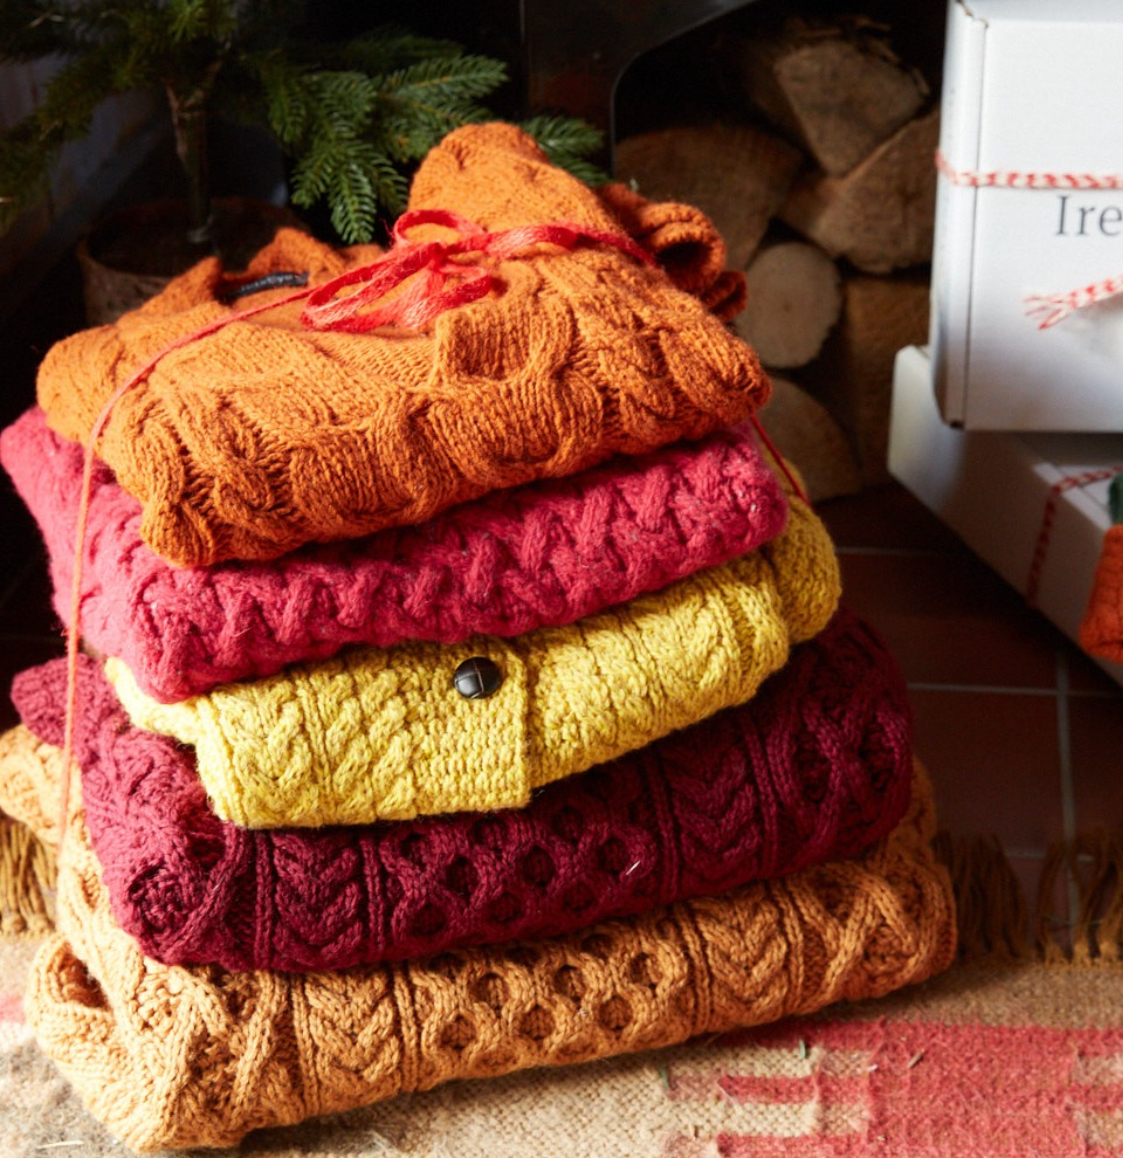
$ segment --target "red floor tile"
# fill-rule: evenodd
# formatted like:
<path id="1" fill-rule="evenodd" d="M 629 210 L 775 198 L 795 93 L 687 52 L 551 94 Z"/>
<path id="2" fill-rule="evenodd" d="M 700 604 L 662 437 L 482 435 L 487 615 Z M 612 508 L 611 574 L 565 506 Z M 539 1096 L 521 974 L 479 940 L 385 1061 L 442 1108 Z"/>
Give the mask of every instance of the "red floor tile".
<path id="1" fill-rule="evenodd" d="M 915 690 L 911 693 L 916 727 L 915 752 L 930 772 L 935 790 L 939 825 L 953 834 L 995 834 L 1007 849 L 1042 854 L 1051 840 L 1061 838 L 1064 828 L 1055 698 L 1041 696 L 950 691 Z"/>
<path id="2" fill-rule="evenodd" d="M 1069 725 L 1071 741 L 1072 773 L 1076 827 L 1078 831 L 1100 827 L 1123 829 L 1123 698 L 1090 697 L 1072 697 L 1069 702 Z"/>
<path id="3" fill-rule="evenodd" d="M 1085 693 L 1094 692 L 1112 695 L 1123 696 L 1123 688 L 1116 679 L 1110 676 L 1093 660 L 1074 646 L 1067 654 L 1068 681 L 1072 691 Z"/>
<path id="4" fill-rule="evenodd" d="M 1055 687 L 1057 638 L 1038 613 L 1028 610 L 1017 593 L 983 564 L 965 555 L 840 553 L 844 599 L 882 631 L 910 682 L 1041 688 Z"/>
<path id="5" fill-rule="evenodd" d="M 817 505 L 816 511 L 828 529 L 836 545 L 842 548 L 898 548 L 966 552 L 962 541 L 900 484 L 892 482 L 865 490 L 857 495 L 829 499 Z"/>

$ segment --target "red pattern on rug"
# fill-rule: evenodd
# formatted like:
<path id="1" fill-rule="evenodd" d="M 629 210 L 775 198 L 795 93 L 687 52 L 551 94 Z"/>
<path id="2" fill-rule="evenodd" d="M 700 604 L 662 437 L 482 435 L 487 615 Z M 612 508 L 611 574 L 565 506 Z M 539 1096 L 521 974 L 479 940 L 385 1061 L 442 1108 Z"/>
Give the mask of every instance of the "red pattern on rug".
<path id="1" fill-rule="evenodd" d="M 739 1157 L 1039 1156 L 1070 1157 L 1117 1157 L 1123 1147 L 1123 1028 L 1070 1030 L 1039 1026 L 1003 1027 L 980 1024 L 882 1020 L 844 1023 L 806 1020 L 781 1023 L 763 1033 L 731 1035 L 720 1045 L 766 1048 L 780 1053 L 761 1056 L 759 1064 L 774 1073 L 669 1072 L 665 1081 L 669 1100 L 687 1104 L 713 1101 L 717 1093 L 729 1104 L 752 1104 L 757 1133 L 720 1132 L 708 1142 L 678 1134 L 666 1144 L 667 1155 Z"/>

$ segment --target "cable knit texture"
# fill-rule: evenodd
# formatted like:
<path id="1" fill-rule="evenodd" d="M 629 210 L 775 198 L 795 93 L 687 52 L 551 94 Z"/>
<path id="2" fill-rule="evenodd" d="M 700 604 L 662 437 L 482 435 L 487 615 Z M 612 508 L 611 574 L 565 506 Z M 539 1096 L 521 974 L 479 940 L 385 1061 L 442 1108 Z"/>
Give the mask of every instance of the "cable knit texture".
<path id="1" fill-rule="evenodd" d="M 597 189 L 598 197 L 611 210 L 631 236 L 653 255 L 678 287 L 698 297 L 707 308 L 721 319 L 730 320 L 745 307 L 747 295 L 744 272 L 725 269 L 727 251 L 725 243 L 709 218 L 695 207 L 683 203 L 651 202 L 624 183 L 611 183 Z"/>
<path id="2" fill-rule="evenodd" d="M 387 648 L 412 638 L 454 643 L 479 633 L 507 637 L 576 620 L 752 550 L 779 534 L 788 511 L 785 496 L 747 429 L 716 432 L 695 445 L 680 444 L 636 458 L 619 457 L 567 480 L 541 482 L 487 495 L 415 527 L 382 531 L 357 541 L 307 547 L 273 561 L 184 568 L 169 566 L 140 537 L 140 506 L 100 464 L 92 481 L 81 609 L 82 636 L 99 652 L 122 658 L 144 692 L 161 702 L 178 701 L 228 681 L 274 674 L 289 663 L 326 657 L 355 642 Z M 40 409 L 34 407 L 0 435 L 0 459 L 38 523 L 48 549 L 56 610 L 64 622 L 70 615 L 74 550 L 83 468 L 83 449 L 50 430 Z"/>
<path id="3" fill-rule="evenodd" d="M 805 504 L 791 496 L 788 523 L 781 536 L 754 552 L 578 622 L 509 639 L 475 637 L 456 647 L 418 641 L 390 649 L 356 648 L 320 662 L 294 665 L 276 676 L 227 685 L 175 704 L 160 704 L 144 694 L 119 658 L 106 661 L 106 672 L 135 724 L 195 746 L 198 773 L 219 817 L 250 827 L 295 827 L 365 823 L 439 813 L 523 806 L 534 788 L 600 764 L 752 697 L 763 680 L 786 662 L 791 644 L 819 634 L 837 608 L 840 587 L 837 560 L 827 530 Z M 490 658 L 503 679 L 490 698 L 464 698 L 453 684 L 456 668 L 471 657 Z"/>
<path id="4" fill-rule="evenodd" d="M 505 944 L 331 973 L 228 972 L 214 967 L 171 968 L 144 957 L 136 943 L 115 924 L 76 793 L 58 872 L 58 937 L 47 939 L 32 968 L 24 1010 L 38 1040 L 98 1118 L 137 1151 L 233 1146 L 254 1127 L 289 1124 L 462 1078 L 496 1076 L 535 1066 L 564 1065 L 683 1042 L 693 1036 L 768 1022 L 847 999 L 873 998 L 926 978 L 952 963 L 955 941 L 953 902 L 947 871 L 931 856 L 933 813 L 927 781 L 920 777 L 908 815 L 892 834 L 852 861 L 827 862 L 792 875 L 580 930 L 566 938 Z M 28 781 L 45 790 L 43 808 L 29 824 L 42 827 L 52 816 L 60 753 L 46 763 L 22 727 L 18 746 L 0 750 L 0 808 L 24 797 Z"/>
<path id="5" fill-rule="evenodd" d="M 631 915 L 687 897 L 719 893 L 753 879 L 784 875 L 811 864 L 854 855 L 895 827 L 907 807 L 912 767 L 909 711 L 902 677 L 876 634 L 844 610 L 816 640 L 797 648 L 789 665 L 767 682 L 752 701 L 590 772 L 547 788 L 522 811 L 432 818 L 405 824 L 348 829 L 246 830 L 218 820 L 210 810 L 188 753 L 165 738 L 133 729 L 93 661 L 85 659 L 74 756 L 81 770 L 87 822 L 118 922 L 148 955 L 171 964 L 214 962 L 230 969 L 324 970 L 437 953 L 449 948 L 554 935 L 611 917 Z M 62 745 L 66 663 L 58 660 L 18 676 L 12 694 L 24 724 L 35 736 Z"/>
<path id="6" fill-rule="evenodd" d="M 1085 650 L 1094 655 L 1115 662 L 1123 662 L 1123 525 L 1116 524 L 1109 527 L 1104 536 L 1094 575 L 1092 587 L 1079 630 L 1079 642 Z"/>
<path id="7" fill-rule="evenodd" d="M 391 328 L 363 334 L 311 330 L 300 323 L 297 303 L 233 324 L 166 355 L 147 378 L 116 403 L 97 448 L 124 488 L 143 503 L 142 536 L 159 555 L 181 566 L 275 557 L 304 543 L 357 537 L 384 527 L 415 524 L 456 503 L 531 480 L 571 475 L 618 452 L 639 453 L 741 421 L 767 400 L 769 384 L 754 353 L 656 264 L 646 265 L 608 244 L 565 250 L 541 243 L 524 256 L 497 262 L 498 293 L 441 314 L 424 333 Z M 409 208 L 453 210 L 491 231 L 564 220 L 620 235 L 624 229 L 595 193 L 547 161 L 532 139 L 513 126 L 495 123 L 458 128 L 428 154 L 414 178 Z M 217 261 L 201 262 L 144 306 L 108 326 L 89 330 L 55 344 L 41 364 L 37 393 L 53 427 L 69 439 L 85 442 L 110 394 L 159 351 L 227 313 Z M 284 229 L 251 264 L 250 273 L 308 269 L 313 286 L 343 272 L 356 258 Z M 238 304 L 248 306 L 285 293 L 266 290 Z"/>

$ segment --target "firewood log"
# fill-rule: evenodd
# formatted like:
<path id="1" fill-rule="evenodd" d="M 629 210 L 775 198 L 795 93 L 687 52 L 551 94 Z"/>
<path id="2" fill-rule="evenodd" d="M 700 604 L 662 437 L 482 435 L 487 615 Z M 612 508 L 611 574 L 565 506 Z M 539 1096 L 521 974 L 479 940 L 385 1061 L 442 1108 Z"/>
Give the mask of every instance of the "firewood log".
<path id="1" fill-rule="evenodd" d="M 881 273 L 930 261 L 932 248 L 936 181 L 934 157 L 938 139 L 939 109 L 935 108 L 905 125 L 844 177 L 832 177 L 818 170 L 807 170 L 797 179 L 779 213 L 781 219 L 836 258 L 844 257 L 864 272 Z"/>
<path id="2" fill-rule="evenodd" d="M 771 369 L 789 369 L 801 367 L 815 358 L 838 319 L 841 309 L 841 277 L 835 264 L 818 246 L 802 241 L 785 241 L 762 246 L 745 270 L 748 296 L 747 305 L 734 324 L 738 334 L 754 347 L 765 366 Z"/>
<path id="3" fill-rule="evenodd" d="M 814 24 L 798 17 L 744 38 L 722 54 L 731 83 L 779 130 L 806 150 L 819 168 L 828 175 L 841 176 L 853 168 L 920 111 L 930 92 L 921 74 L 901 63 L 876 25 L 859 17 L 830 24 Z"/>
<path id="4" fill-rule="evenodd" d="M 815 502 L 837 496 L 854 494 L 863 488 L 861 473 L 849 441 L 828 410 L 794 382 L 782 377 L 772 377 L 773 392 L 768 404 L 760 411 L 760 420 L 770 438 L 784 457 L 798 470 L 810 499 Z"/>
<path id="5" fill-rule="evenodd" d="M 923 267 L 890 276 L 850 275 L 844 279 L 842 294 L 843 304 L 840 322 L 827 339 L 818 358 L 801 372 L 801 379 L 808 391 L 827 408 L 852 441 L 866 485 L 890 479 L 886 465 L 894 360 L 901 347 L 927 342 L 929 323 L 929 271 Z"/>

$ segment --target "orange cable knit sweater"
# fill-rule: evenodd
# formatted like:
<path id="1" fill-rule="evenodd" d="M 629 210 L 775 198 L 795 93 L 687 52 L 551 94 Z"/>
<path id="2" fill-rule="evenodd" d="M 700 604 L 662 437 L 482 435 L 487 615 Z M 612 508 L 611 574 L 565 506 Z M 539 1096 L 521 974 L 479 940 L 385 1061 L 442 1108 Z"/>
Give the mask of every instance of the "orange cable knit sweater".
<path id="1" fill-rule="evenodd" d="M 1104 536 L 1091 590 L 1079 630 L 1079 639 L 1083 648 L 1091 654 L 1118 663 L 1123 661 L 1123 524 L 1112 524 Z"/>
<path id="2" fill-rule="evenodd" d="M 150 374 L 116 403 L 96 447 L 143 509 L 142 537 L 159 555 L 176 564 L 199 565 L 227 559 L 267 559 L 309 542 L 351 538 L 388 526 L 416 523 L 456 503 L 530 480 L 569 475 L 618 453 L 638 453 L 739 421 L 766 401 L 770 387 L 754 353 L 657 264 L 646 265 L 608 243 L 567 249 L 540 243 L 519 257 L 492 262 L 498 288 L 478 301 L 447 311 L 421 332 L 391 326 L 363 334 L 311 329 L 301 323 L 298 302 L 234 323 L 165 355 Z M 626 229 L 599 196 L 548 162 L 533 141 L 514 126 L 496 123 L 458 129 L 430 152 L 414 178 L 409 208 L 452 210 L 491 231 L 563 220 L 626 237 Z M 157 352 L 228 313 L 218 261 L 206 259 L 118 323 L 81 332 L 53 346 L 39 369 L 38 397 L 54 429 L 84 443 L 112 393 Z M 250 274 L 307 269 L 315 286 L 375 257 L 374 247 L 341 253 L 295 232 L 283 230 L 250 266 Z M 248 307 L 286 294 L 264 290 L 239 302 Z M 448 234 L 425 225 L 417 240 Z"/>

